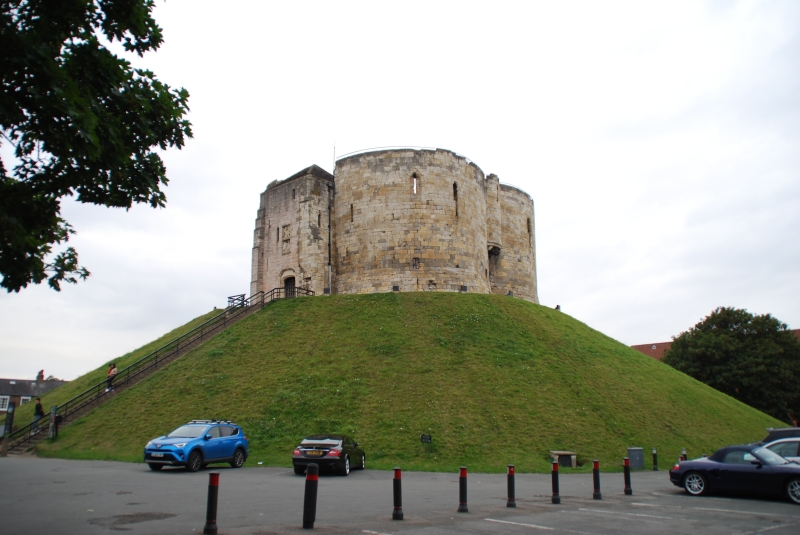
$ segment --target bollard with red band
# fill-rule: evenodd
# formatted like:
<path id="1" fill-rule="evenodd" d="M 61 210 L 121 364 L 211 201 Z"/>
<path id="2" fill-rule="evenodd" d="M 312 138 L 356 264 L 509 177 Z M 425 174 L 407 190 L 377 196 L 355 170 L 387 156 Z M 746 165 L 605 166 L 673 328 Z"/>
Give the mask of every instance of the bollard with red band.
<path id="1" fill-rule="evenodd" d="M 219 473 L 209 473 L 209 480 L 207 506 L 206 522 L 203 531 L 204 535 L 217 535 L 217 526 L 216 522 L 219 480 Z"/>
<path id="2" fill-rule="evenodd" d="M 628 457 L 623 458 L 624 464 L 624 495 L 632 495 L 631 481 L 630 474 L 630 461 Z"/>
<path id="3" fill-rule="evenodd" d="M 552 493 L 551 502 L 554 504 L 561 504 L 561 499 L 559 493 L 559 485 L 558 462 L 553 460 L 552 465 Z"/>
<path id="4" fill-rule="evenodd" d="M 318 486 L 318 479 L 319 469 L 318 465 L 314 463 L 307 464 L 306 473 L 303 518 L 303 529 L 313 529 L 315 521 Z"/>
<path id="5" fill-rule="evenodd" d="M 402 499 L 401 480 L 402 472 L 400 467 L 395 467 L 394 470 L 393 489 L 394 497 L 394 507 L 392 517 L 393 520 L 403 520 Z"/>
<path id="6" fill-rule="evenodd" d="M 687 454 L 686 449 L 682 449 L 682 452 L 680 458 L 681 461 L 686 461 L 687 459 Z"/>
<path id="7" fill-rule="evenodd" d="M 514 479 L 515 475 L 515 467 L 513 464 L 509 464 L 508 466 L 507 478 L 508 494 L 507 507 L 516 507 L 515 494 L 515 483 Z"/>
<path id="8" fill-rule="evenodd" d="M 657 449 L 653 447 L 652 451 L 653 461 L 653 471 L 659 471 L 658 466 Z"/>
<path id="9" fill-rule="evenodd" d="M 467 467 L 461 466 L 459 473 L 459 500 L 458 513 L 468 513 L 467 500 Z"/>
<path id="10" fill-rule="evenodd" d="M 593 499 L 597 500 L 601 500 L 602 498 L 600 487 L 600 481 L 599 460 L 593 460 L 593 485 L 594 483 Z"/>

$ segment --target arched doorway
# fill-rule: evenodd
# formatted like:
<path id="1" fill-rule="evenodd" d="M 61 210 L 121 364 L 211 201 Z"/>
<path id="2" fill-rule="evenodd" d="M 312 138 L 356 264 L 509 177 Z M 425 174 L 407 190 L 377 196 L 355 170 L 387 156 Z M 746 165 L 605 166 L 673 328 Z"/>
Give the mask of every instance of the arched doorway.
<path id="1" fill-rule="evenodd" d="M 284 294 L 287 298 L 291 297 L 295 297 L 295 277 L 287 277 L 284 281 Z"/>

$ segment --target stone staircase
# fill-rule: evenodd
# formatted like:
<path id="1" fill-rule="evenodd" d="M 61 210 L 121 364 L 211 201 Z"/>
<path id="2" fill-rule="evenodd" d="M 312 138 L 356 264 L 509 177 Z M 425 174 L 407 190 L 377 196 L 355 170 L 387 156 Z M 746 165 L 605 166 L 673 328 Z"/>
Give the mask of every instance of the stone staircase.
<path id="1" fill-rule="evenodd" d="M 286 295 L 283 287 L 266 292 L 260 292 L 247 299 L 242 295 L 229 297 L 229 306 L 218 315 L 185 334 L 169 342 L 160 348 L 127 367 L 119 371 L 114 381 L 114 388 L 106 393 L 106 381 L 97 384 L 58 407 L 56 412 L 60 417 L 59 429 L 66 426 L 92 411 L 97 407 L 144 380 L 165 366 L 193 350 L 232 325 L 253 314 L 276 299 L 306 295 L 313 295 L 315 293 L 298 288 L 290 289 L 290 295 Z M 38 422 L 40 430 L 36 431 L 33 421 L 15 430 L 8 437 L 8 455 L 13 456 L 21 455 L 31 452 L 35 445 L 49 436 L 49 420 L 45 417 Z"/>

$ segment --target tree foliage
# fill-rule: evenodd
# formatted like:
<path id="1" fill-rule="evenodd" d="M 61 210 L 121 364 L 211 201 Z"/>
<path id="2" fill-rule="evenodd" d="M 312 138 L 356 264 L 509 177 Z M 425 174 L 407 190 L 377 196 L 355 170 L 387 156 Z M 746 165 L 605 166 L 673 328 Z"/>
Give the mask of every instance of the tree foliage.
<path id="1" fill-rule="evenodd" d="M 676 337 L 663 358 L 663 362 L 728 395 L 779 419 L 786 420 L 787 412 L 800 413 L 800 392 L 797 387 L 800 376 L 800 341 L 788 330 L 786 325 L 770 315 L 754 315 L 742 309 L 720 307 L 688 331 Z"/>
<path id="2" fill-rule="evenodd" d="M 155 0 L 0 0 L 0 77 L 0 143 L 12 145 L 16 162 L 11 170 L 0 161 L 0 285 L 10 292 L 49 279 L 50 286 L 59 291 L 61 282 L 73 282 L 90 274 L 85 268 L 79 266 L 77 252 L 70 246 L 49 259 L 53 246 L 67 241 L 74 230 L 60 215 L 61 197 L 75 195 L 79 202 L 129 209 L 136 202 L 162 208 L 167 200 L 161 186 L 167 185 L 166 169 L 156 150 L 183 146 L 186 137 L 192 137 L 190 123 L 184 117 L 188 110 L 188 91 L 163 85 L 149 70 L 132 68 L 131 63 L 111 52 L 104 44 L 119 42 L 126 51 L 140 55 L 161 45 L 162 34 L 152 15 Z"/>

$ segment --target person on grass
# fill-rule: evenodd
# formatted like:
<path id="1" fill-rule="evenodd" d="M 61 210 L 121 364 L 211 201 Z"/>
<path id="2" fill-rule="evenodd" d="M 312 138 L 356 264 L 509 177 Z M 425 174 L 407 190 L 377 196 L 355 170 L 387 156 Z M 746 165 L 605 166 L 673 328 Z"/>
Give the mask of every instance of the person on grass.
<path id="1" fill-rule="evenodd" d="M 117 373 L 117 369 L 115 363 L 111 363 L 108 370 L 107 375 L 107 385 L 106 392 L 110 392 L 113 388 L 113 382 L 114 378 Z"/>

